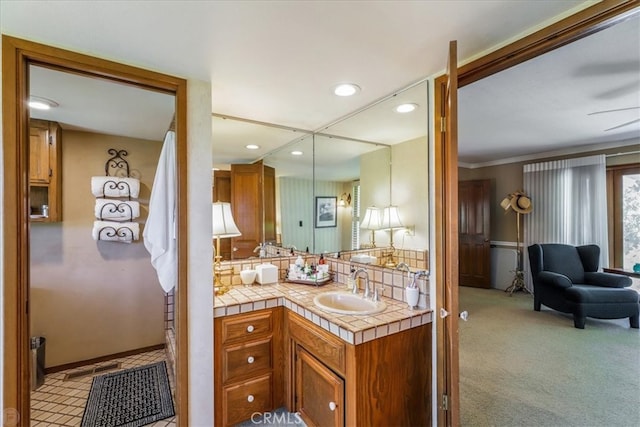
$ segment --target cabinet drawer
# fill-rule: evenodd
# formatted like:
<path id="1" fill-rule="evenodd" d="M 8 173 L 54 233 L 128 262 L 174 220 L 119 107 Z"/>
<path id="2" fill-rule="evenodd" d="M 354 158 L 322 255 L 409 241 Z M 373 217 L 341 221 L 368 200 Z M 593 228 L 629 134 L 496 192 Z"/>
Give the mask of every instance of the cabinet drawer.
<path id="1" fill-rule="evenodd" d="M 225 426 L 232 425 L 242 421 L 250 419 L 252 414 L 256 412 L 263 412 L 272 410 L 271 384 L 272 380 L 271 374 L 236 385 L 223 388 L 223 421 Z"/>
<path id="2" fill-rule="evenodd" d="M 294 313 L 288 312 L 288 327 L 290 336 L 330 367 L 340 374 L 345 375 L 346 345 L 343 341 L 328 332 L 324 331 L 318 326 L 314 324 Z"/>
<path id="3" fill-rule="evenodd" d="M 222 361 L 222 369 L 223 383 L 228 383 L 240 378 L 249 376 L 272 369 L 272 341 L 270 337 L 265 339 L 235 346 L 230 346 L 223 348 Z"/>
<path id="4" fill-rule="evenodd" d="M 271 333 L 273 329 L 273 325 L 272 310 L 265 310 L 251 314 L 222 318 L 221 323 L 221 332 L 222 344 L 249 339 L 258 336 Z"/>

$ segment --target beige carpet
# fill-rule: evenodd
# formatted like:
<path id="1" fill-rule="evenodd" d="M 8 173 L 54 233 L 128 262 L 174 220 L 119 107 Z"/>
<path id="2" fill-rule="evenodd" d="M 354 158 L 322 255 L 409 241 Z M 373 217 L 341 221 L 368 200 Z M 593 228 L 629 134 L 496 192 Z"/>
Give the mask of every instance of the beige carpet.
<path id="1" fill-rule="evenodd" d="M 461 425 L 466 426 L 526 426 L 635 427 L 640 425 L 640 329 L 630 329 L 628 319 L 612 320 L 587 319 L 584 331 L 574 328 L 572 318 L 543 306 L 541 313 L 533 311 L 533 296 L 518 292 L 511 297 L 501 290 L 489 290 L 460 287 L 460 309 L 469 311 L 469 321 L 460 323 L 460 373 Z"/>

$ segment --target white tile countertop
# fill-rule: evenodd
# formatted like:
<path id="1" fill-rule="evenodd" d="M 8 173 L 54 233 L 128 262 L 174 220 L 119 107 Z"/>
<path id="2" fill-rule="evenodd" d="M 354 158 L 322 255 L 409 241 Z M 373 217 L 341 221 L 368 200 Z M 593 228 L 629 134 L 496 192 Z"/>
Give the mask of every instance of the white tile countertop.
<path id="1" fill-rule="evenodd" d="M 313 298 L 318 294 L 329 291 L 346 290 L 344 285 L 339 283 L 330 283 L 320 287 L 282 282 L 274 285 L 233 286 L 231 290 L 222 296 L 216 296 L 214 300 L 214 317 L 220 317 L 280 306 L 284 306 L 311 321 L 320 327 L 349 343 L 356 345 L 408 329 L 432 322 L 432 311 L 428 309 L 409 309 L 406 303 L 383 297 L 382 300 L 388 305 L 383 312 L 369 315 L 346 315 L 329 312 L 317 307 L 313 302 Z"/>

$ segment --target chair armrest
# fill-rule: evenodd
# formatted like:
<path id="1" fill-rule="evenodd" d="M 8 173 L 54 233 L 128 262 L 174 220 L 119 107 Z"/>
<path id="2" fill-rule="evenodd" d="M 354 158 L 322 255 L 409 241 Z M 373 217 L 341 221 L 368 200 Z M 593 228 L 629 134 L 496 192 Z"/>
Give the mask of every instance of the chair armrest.
<path id="1" fill-rule="evenodd" d="M 572 282 L 567 276 L 557 273 L 549 271 L 541 271 L 537 278 L 539 282 L 549 286 L 552 286 L 560 288 L 568 288 L 572 286 Z"/>
<path id="2" fill-rule="evenodd" d="M 614 288 L 622 288 L 630 286 L 632 282 L 631 278 L 627 276 L 618 274 L 601 272 L 585 272 L 585 280 L 586 284 Z"/>

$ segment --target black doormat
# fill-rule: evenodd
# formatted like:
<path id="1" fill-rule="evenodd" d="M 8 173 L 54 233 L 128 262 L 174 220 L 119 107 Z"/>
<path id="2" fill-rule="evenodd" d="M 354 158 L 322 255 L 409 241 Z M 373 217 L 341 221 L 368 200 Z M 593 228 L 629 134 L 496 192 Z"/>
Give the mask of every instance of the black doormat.
<path id="1" fill-rule="evenodd" d="M 174 416 L 174 407 L 165 362 L 160 362 L 94 377 L 81 425 L 83 427 L 136 427 Z"/>

